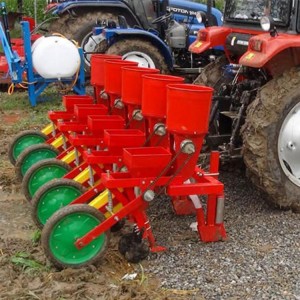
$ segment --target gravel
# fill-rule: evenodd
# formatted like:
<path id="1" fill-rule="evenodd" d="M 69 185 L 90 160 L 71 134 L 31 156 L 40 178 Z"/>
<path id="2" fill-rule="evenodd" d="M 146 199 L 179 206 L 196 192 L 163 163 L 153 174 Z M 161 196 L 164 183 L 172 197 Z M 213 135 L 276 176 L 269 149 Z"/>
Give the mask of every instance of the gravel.
<path id="1" fill-rule="evenodd" d="M 151 222 L 155 236 L 159 244 L 168 247 L 168 252 L 152 255 L 146 265 L 146 271 L 153 273 L 159 278 L 163 288 L 179 290 L 191 290 L 186 299 L 300 299 L 300 214 L 295 214 L 290 211 L 282 211 L 274 209 L 267 204 L 266 196 L 252 185 L 243 174 L 223 172 L 220 178 L 225 186 L 226 205 L 225 222 L 228 239 L 224 242 L 204 243 L 199 240 L 196 232 L 192 232 L 189 226 L 196 218 L 192 216 L 177 216 L 172 213 L 168 201 L 162 199 L 154 203 L 150 210 Z"/>

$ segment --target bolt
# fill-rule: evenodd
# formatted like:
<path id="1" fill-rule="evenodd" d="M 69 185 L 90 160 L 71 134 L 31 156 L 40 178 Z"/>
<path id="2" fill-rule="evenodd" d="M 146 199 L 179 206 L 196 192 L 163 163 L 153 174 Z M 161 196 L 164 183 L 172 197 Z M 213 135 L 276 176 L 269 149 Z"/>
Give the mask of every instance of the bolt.
<path id="1" fill-rule="evenodd" d="M 144 194 L 143 198 L 144 198 L 145 201 L 150 202 L 153 200 L 154 200 L 155 196 L 155 195 L 154 191 L 150 190 L 147 190 Z"/>
<path id="2" fill-rule="evenodd" d="M 287 147 L 291 150 L 295 150 L 296 149 L 295 144 L 294 142 L 290 141 L 287 143 Z"/>

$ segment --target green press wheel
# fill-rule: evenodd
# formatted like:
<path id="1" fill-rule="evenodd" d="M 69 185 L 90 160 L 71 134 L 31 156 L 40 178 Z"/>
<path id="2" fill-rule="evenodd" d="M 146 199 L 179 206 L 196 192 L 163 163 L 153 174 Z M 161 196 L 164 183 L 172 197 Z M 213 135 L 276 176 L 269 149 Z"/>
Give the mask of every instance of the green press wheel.
<path id="1" fill-rule="evenodd" d="M 25 196 L 28 201 L 30 201 L 39 188 L 48 182 L 54 179 L 64 177 L 72 168 L 68 164 L 57 159 L 47 159 L 39 162 L 35 164 L 28 170 L 23 179 L 22 184 L 22 189 Z"/>
<path id="2" fill-rule="evenodd" d="M 59 152 L 56 148 L 51 145 L 47 144 L 36 144 L 38 145 L 33 145 L 24 150 L 19 156 L 16 162 L 15 167 L 16 174 L 18 178 L 18 179 L 23 180 L 22 179 L 31 166 L 42 160 L 53 158 L 55 158 L 59 153 Z"/>
<path id="3" fill-rule="evenodd" d="M 39 131 L 33 130 L 25 130 L 27 131 L 23 131 L 16 135 L 10 143 L 8 151 L 8 156 L 10 161 L 14 166 L 15 164 L 17 159 L 22 152 L 29 147 L 33 145 L 44 143 L 48 138 L 47 135 L 46 135 Z"/>
<path id="4" fill-rule="evenodd" d="M 93 264 L 97 264 L 101 259 L 108 245 L 110 235 L 108 231 L 95 238 L 92 242 L 81 249 L 80 250 L 76 248 L 75 243 L 77 239 L 83 236 L 105 220 L 103 214 L 96 209 L 86 204 L 79 204 L 64 207 L 55 213 L 47 222 L 42 231 L 42 245 L 46 256 L 58 269 L 69 268 L 67 267 L 78 268 Z"/>
<path id="5" fill-rule="evenodd" d="M 45 225 L 47 221 L 55 212 L 71 203 L 74 200 L 83 194 L 87 189 L 81 184 L 75 181 L 70 179 L 61 178 L 52 180 L 43 185 L 34 195 L 31 202 L 32 206 L 32 217 L 37 226 L 41 228 Z"/>

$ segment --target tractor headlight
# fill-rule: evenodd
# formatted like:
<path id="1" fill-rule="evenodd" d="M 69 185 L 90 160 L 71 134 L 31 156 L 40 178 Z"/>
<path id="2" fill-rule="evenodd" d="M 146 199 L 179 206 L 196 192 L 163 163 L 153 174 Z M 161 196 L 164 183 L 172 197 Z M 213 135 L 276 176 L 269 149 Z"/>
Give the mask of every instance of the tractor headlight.
<path id="1" fill-rule="evenodd" d="M 206 13 L 201 11 L 197 11 L 196 14 L 196 18 L 199 23 L 206 23 L 207 19 Z"/>
<path id="2" fill-rule="evenodd" d="M 198 23 L 202 23 L 203 22 L 201 13 L 202 12 L 198 11 L 196 13 L 196 18 L 198 22 Z"/>
<path id="3" fill-rule="evenodd" d="M 269 31 L 274 29 L 274 19 L 273 21 L 272 17 L 268 16 L 263 16 L 260 21 L 261 28 L 265 31 Z"/>

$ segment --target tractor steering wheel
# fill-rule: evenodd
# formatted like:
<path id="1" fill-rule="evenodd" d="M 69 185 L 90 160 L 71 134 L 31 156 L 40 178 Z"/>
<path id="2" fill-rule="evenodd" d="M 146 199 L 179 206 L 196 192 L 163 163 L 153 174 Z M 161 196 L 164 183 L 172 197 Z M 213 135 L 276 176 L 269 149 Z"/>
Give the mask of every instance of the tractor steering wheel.
<path id="1" fill-rule="evenodd" d="M 166 21 L 167 19 L 171 18 L 172 14 L 173 13 L 168 13 L 166 14 L 161 16 L 157 18 L 152 21 L 152 24 L 156 24 Z"/>

